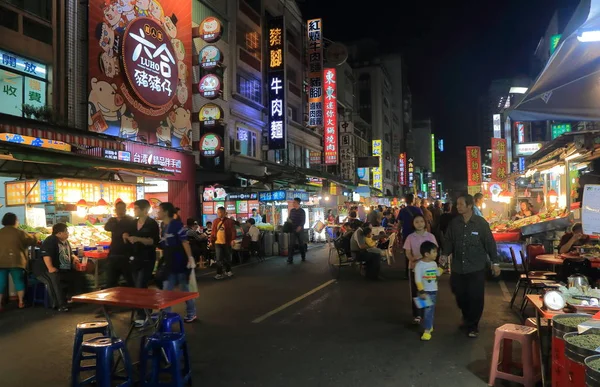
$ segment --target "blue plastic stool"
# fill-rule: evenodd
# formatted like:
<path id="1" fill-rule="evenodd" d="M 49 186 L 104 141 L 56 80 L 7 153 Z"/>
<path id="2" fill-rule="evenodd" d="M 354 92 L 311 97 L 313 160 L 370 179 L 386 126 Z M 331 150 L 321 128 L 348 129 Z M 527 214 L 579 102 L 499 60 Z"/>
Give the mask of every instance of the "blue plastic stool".
<path id="1" fill-rule="evenodd" d="M 140 355 L 140 374 L 142 381 L 142 386 L 163 387 L 171 386 L 174 387 L 181 387 L 185 385 L 192 385 L 192 379 L 189 353 L 187 344 L 185 334 L 181 333 L 158 333 L 146 339 L 144 348 Z M 170 382 L 159 382 L 160 374 L 169 374 L 171 378 Z M 149 360 L 152 362 L 150 378 L 148 381 L 147 368 Z M 169 361 L 168 365 L 164 360 L 163 351 Z M 180 366 L 183 359 L 183 367 Z"/>
<path id="2" fill-rule="evenodd" d="M 81 355 L 79 360 L 77 356 L 84 340 L 84 335 L 96 334 L 105 337 L 109 337 L 110 335 L 108 322 L 104 321 L 98 321 L 96 322 L 86 322 L 77 324 L 74 341 L 73 352 L 73 369 L 77 366 L 76 362 L 79 363 L 83 360 L 95 359 L 95 355 Z M 86 366 L 79 366 L 80 371 L 87 371 L 92 370 L 96 367 L 92 365 Z"/>
<path id="3" fill-rule="evenodd" d="M 49 293 L 48 288 L 46 284 L 36 279 L 31 279 L 30 277 L 28 285 L 28 293 L 31 304 L 34 306 L 37 304 L 42 304 L 46 308 L 51 308 L 51 302 Z"/>
<path id="4" fill-rule="evenodd" d="M 158 327 L 159 332 L 165 333 L 174 332 L 173 328 L 178 324 L 180 329 L 180 333 L 184 333 L 184 326 L 183 321 L 181 317 L 178 313 L 170 312 L 166 313 L 164 312 L 160 312 L 154 313 L 151 316 L 152 321 L 155 322 L 158 320 L 160 313 L 164 313 L 163 317 L 161 327 Z"/>
<path id="5" fill-rule="evenodd" d="M 133 373 L 131 360 L 125 344 L 122 339 L 107 337 L 97 337 L 83 342 L 77 355 L 72 372 L 72 387 L 79 387 L 94 382 L 97 387 L 113 387 L 112 380 L 125 380 L 118 387 L 133 387 Z M 96 374 L 82 381 L 79 381 L 80 373 L 85 370 L 81 365 L 83 354 L 93 354 L 97 364 L 91 368 L 96 370 Z M 127 375 L 123 377 L 122 376 L 112 375 L 115 350 L 121 352 L 125 369 Z"/>

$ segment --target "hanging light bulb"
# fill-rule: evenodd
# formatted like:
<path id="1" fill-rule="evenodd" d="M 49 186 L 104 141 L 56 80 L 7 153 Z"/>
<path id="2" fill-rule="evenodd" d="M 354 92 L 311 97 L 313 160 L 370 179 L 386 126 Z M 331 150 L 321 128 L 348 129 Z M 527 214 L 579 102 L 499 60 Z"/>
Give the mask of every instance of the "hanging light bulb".
<path id="1" fill-rule="evenodd" d="M 551 189 L 547 194 L 549 202 L 552 204 L 556 204 L 557 200 L 558 200 L 558 196 L 557 192 L 553 189 Z"/>
<path id="2" fill-rule="evenodd" d="M 99 199 L 95 206 L 101 207 L 105 207 L 109 205 L 108 204 L 103 198 Z"/>
<path id="3" fill-rule="evenodd" d="M 83 199 L 81 199 L 76 203 L 77 207 L 85 207 L 87 206 L 87 202 Z"/>

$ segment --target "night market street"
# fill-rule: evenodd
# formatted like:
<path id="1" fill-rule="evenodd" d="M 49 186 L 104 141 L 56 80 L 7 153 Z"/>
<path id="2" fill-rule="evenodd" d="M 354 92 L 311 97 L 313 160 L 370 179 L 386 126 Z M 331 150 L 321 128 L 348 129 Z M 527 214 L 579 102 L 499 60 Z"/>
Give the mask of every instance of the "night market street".
<path id="1" fill-rule="evenodd" d="M 327 246 L 317 245 L 309 250 L 307 262 L 301 263 L 297 255 L 294 265 L 287 265 L 284 257 L 275 257 L 261 263 L 235 268 L 234 279 L 219 282 L 212 280 L 212 270 L 199 277 L 198 322 L 185 326 L 191 348 L 194 385 L 211 386 L 486 386 L 495 328 L 509 322 L 517 322 L 516 314 L 508 311 L 508 304 L 498 282 L 487 282 L 486 306 L 479 339 L 468 339 L 458 328 L 460 317 L 449 289 L 449 275 L 442 276 L 436 315 L 435 331 L 431 342 L 420 342 L 417 327 L 412 326 L 407 281 L 402 279 L 403 269 L 383 266 L 382 280 L 375 283 L 365 281 L 356 270 L 345 268 L 338 282 L 333 282 L 327 266 Z M 10 306 L 0 317 L 0 361 L 1 386 L 68 386 L 74 329 L 77 322 L 94 320 L 94 306 L 76 306 L 68 313 L 62 314 L 40 307 L 17 310 Z M 117 319 L 123 323 L 130 315 L 120 312 Z M 321 286 L 322 288 L 298 301 L 301 296 Z M 125 325 L 121 324 L 119 331 L 124 333 Z M 287 308 L 282 306 L 298 300 Z M 175 311 L 184 312 L 182 305 Z"/>

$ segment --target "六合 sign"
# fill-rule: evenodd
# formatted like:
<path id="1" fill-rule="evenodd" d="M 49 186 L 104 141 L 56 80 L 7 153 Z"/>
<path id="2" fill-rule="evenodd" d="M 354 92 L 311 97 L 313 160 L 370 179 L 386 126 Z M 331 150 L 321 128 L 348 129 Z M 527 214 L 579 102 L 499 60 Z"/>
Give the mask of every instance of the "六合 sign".
<path id="1" fill-rule="evenodd" d="M 42 78 L 47 78 L 47 69 L 46 65 L 27 59 L 15 54 L 2 50 L 0 50 L 0 67 L 9 68 L 17 72 Z"/>
<path id="2" fill-rule="evenodd" d="M 325 78 L 325 119 L 324 132 L 325 164 L 329 165 L 338 163 L 338 143 L 337 120 L 336 72 L 335 68 L 328 68 L 324 70 Z"/>
<path id="3" fill-rule="evenodd" d="M 281 201 L 285 201 L 286 199 L 286 191 L 282 190 L 277 190 L 279 191 L 274 191 L 260 192 L 259 195 L 259 201 L 262 202 Z"/>
<path id="4" fill-rule="evenodd" d="M 200 37 L 207 43 L 213 43 L 218 41 L 221 37 L 223 29 L 221 23 L 217 18 L 211 16 L 204 19 L 200 24 L 198 28 Z"/>
<path id="5" fill-rule="evenodd" d="M 223 60 L 223 56 L 220 50 L 215 46 L 211 45 L 207 45 L 201 50 L 199 54 L 199 58 L 200 66 L 205 70 L 211 70 L 215 68 L 221 64 Z"/>
<path id="6" fill-rule="evenodd" d="M 283 17 L 274 17 L 269 20 L 268 27 L 269 34 L 268 41 L 268 69 L 267 73 L 268 101 L 268 114 L 269 120 L 268 135 L 268 149 L 272 150 L 285 149 L 287 141 L 286 112 L 285 96 L 286 90 L 284 51 L 285 34 L 284 21 Z"/>
<path id="7" fill-rule="evenodd" d="M 258 193 L 229 193 L 228 196 L 228 200 L 254 200 L 258 199 Z"/>
<path id="8" fill-rule="evenodd" d="M 516 144 L 516 156 L 528 156 L 532 155 L 542 148 L 543 144 L 541 143 L 523 143 L 519 144 Z"/>
<path id="9" fill-rule="evenodd" d="M 406 153 L 401 153 L 399 156 L 398 163 L 399 179 L 399 183 L 402 187 L 407 185 L 407 173 L 406 175 L 407 169 L 407 158 Z"/>
<path id="10" fill-rule="evenodd" d="M 503 181 L 507 178 L 508 174 L 507 169 L 508 164 L 507 157 L 507 146 L 506 139 L 498 138 L 491 138 L 492 156 L 492 162 L 491 179 L 494 181 Z"/>
<path id="11" fill-rule="evenodd" d="M 207 103 L 200 108 L 199 117 L 201 124 L 206 127 L 215 125 L 224 118 L 223 109 L 222 111 L 221 107 L 213 103 Z"/>
<path id="12" fill-rule="evenodd" d="M 149 18 L 141 17 L 130 23 L 125 32 L 123 44 L 124 71 L 129 81 L 129 85 L 142 103 L 154 108 L 160 108 L 168 104 L 174 98 L 178 77 L 178 70 L 175 58 L 174 48 L 169 37 L 158 23 Z"/>
<path id="13" fill-rule="evenodd" d="M 187 150 L 192 150 L 191 134 L 192 130 L 191 118 L 192 102 L 191 96 L 192 42 L 192 26 L 191 3 L 174 0 L 139 0 L 134 2 L 119 0 L 90 0 L 88 8 L 88 125 L 88 130 L 127 139 Z"/>
<path id="14" fill-rule="evenodd" d="M 67 144 L 63 142 L 39 138 L 37 137 L 24 136 L 19 134 L 5 133 L 0 133 L 0 141 L 20 144 L 43 148 L 58 150 L 67 152 L 71 152 L 71 145 Z"/>
<path id="15" fill-rule="evenodd" d="M 307 20 L 308 54 L 308 67 L 309 109 L 308 126 L 323 126 L 323 101 L 322 96 L 323 90 L 322 83 L 323 61 L 323 47 L 322 24 L 322 19 Z"/>
<path id="16" fill-rule="evenodd" d="M 481 185 L 482 180 L 482 176 L 481 155 L 480 147 L 476 146 L 466 146 L 467 158 L 467 164 L 468 182 L 468 186 L 477 186 Z"/>
<path id="17" fill-rule="evenodd" d="M 378 188 L 376 189 L 382 190 L 383 186 L 382 162 L 382 141 L 378 139 L 379 140 L 372 140 L 372 156 L 379 156 L 379 166 L 372 169 L 373 173 L 373 187 Z"/>
<path id="18" fill-rule="evenodd" d="M 553 124 L 551 125 L 552 135 L 552 140 L 553 140 L 558 137 L 565 133 L 571 132 L 571 124 L 569 123 L 564 123 L 562 124 Z"/>
<path id="19" fill-rule="evenodd" d="M 204 98 L 211 99 L 215 99 L 219 97 L 221 90 L 221 80 L 217 75 L 213 74 L 208 74 L 201 78 L 198 88 L 200 93 Z"/>

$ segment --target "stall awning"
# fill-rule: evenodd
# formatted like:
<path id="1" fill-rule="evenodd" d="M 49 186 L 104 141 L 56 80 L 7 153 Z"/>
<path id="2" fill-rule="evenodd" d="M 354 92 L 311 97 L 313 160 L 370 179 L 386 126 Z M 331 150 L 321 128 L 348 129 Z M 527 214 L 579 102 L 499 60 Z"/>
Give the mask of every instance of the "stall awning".
<path id="1" fill-rule="evenodd" d="M 53 125 L 43 122 L 9 115 L 0 113 L 0 133 L 8 133 L 19 134 L 23 136 L 37 137 L 45 139 L 64 142 L 73 145 L 78 145 L 86 147 L 95 147 L 116 150 L 124 150 L 124 145 L 117 138 L 97 133 L 84 131 L 60 126 Z"/>
<path id="2" fill-rule="evenodd" d="M 583 0 L 565 31 L 564 37 L 542 72 L 521 102 L 508 112 L 513 121 L 567 120 L 574 121 L 593 121 L 600 120 L 600 110 L 598 103 L 600 96 L 600 0 Z"/>
<path id="3" fill-rule="evenodd" d="M 18 176 L 30 178 L 37 177 L 71 177 L 95 179 L 101 179 L 112 173 L 124 173 L 139 176 L 147 176 L 166 177 L 173 173 L 160 171 L 157 167 L 143 164 L 113 160 L 37 147 L 15 143 L 5 142 L 0 142 L 0 174 L 7 176 Z"/>

